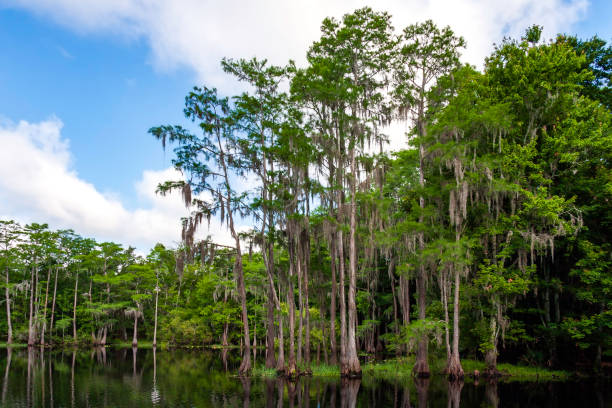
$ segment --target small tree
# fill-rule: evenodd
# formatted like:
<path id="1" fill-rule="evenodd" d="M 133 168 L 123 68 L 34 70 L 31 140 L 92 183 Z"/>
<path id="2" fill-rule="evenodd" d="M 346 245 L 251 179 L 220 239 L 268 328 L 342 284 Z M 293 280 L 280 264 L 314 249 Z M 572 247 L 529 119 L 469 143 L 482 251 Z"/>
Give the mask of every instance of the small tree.
<path id="1" fill-rule="evenodd" d="M 198 136 L 179 126 L 164 126 L 151 128 L 150 133 L 162 142 L 163 147 L 168 142 L 179 145 L 174 149 L 176 157 L 173 161 L 175 168 L 185 174 L 187 180 L 165 182 L 159 185 L 158 191 L 164 194 L 172 190 L 180 190 L 187 206 L 195 206 L 194 216 L 190 220 L 189 231 L 193 232 L 202 221 L 218 214 L 221 223 L 226 223 L 234 240 L 236 250 L 234 272 L 237 279 L 241 306 L 244 340 L 244 348 L 243 359 L 239 369 L 239 374 L 246 374 L 251 370 L 250 341 L 245 284 L 244 279 L 240 238 L 235 220 L 235 216 L 246 216 L 250 211 L 246 193 L 238 191 L 235 187 L 235 177 L 244 175 L 246 164 L 239 148 L 235 122 L 232 116 L 232 107 L 228 99 L 218 97 L 216 90 L 204 87 L 194 89 L 186 98 L 184 111 L 187 118 L 197 123 L 202 133 Z M 208 201 L 192 198 L 192 192 L 196 194 L 206 193 Z"/>
<path id="2" fill-rule="evenodd" d="M 5 291 L 6 312 L 7 320 L 7 344 L 12 344 L 13 340 L 13 332 L 11 314 L 11 304 L 10 293 L 11 285 L 9 276 L 9 272 L 14 266 L 17 260 L 16 245 L 18 245 L 21 239 L 21 228 L 19 224 L 13 221 L 8 221 L 0 220 L 0 269 L 5 273 L 5 283 L 4 281 Z"/>

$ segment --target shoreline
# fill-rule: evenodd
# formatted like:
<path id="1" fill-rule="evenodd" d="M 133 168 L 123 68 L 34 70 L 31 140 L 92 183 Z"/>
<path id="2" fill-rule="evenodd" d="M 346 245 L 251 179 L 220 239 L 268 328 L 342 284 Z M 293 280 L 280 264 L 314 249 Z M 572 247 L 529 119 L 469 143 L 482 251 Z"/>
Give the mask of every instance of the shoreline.
<path id="1" fill-rule="evenodd" d="M 526 366 L 507 363 L 499 363 L 497 367 L 501 375 L 494 379 L 498 381 L 511 382 L 527 382 L 550 381 L 561 382 L 579 379 L 589 379 L 603 377 L 596 374 L 564 370 L 552 370 L 538 366 Z M 414 362 L 414 356 L 384 359 L 380 361 L 369 361 L 362 364 L 362 376 L 367 378 L 390 380 L 402 380 L 413 378 L 412 369 Z M 465 373 L 464 382 L 486 381 L 490 379 L 484 375 L 474 376 L 475 371 L 483 373 L 485 369 L 484 361 L 469 359 L 462 359 L 461 363 Z M 83 350 L 102 347 L 112 349 L 121 349 L 132 348 L 132 343 L 111 343 L 104 346 L 88 344 L 76 344 L 68 343 L 43 346 L 45 350 L 79 349 Z M 305 375 L 320 378 L 340 378 L 339 366 L 322 363 L 312 363 L 309 368 L 310 373 Z M 180 346 L 170 346 L 166 344 L 158 344 L 156 349 L 163 351 L 174 350 L 182 350 L 186 351 L 195 350 L 238 350 L 239 346 L 202 345 Z M 276 369 L 268 369 L 258 364 L 252 369 L 251 376 L 255 378 L 270 378 L 279 376 Z M 431 378 L 446 377 L 442 372 L 446 364 L 445 359 L 434 359 L 430 361 Z M 26 343 L 14 343 L 10 345 L 0 342 L 0 350 L 9 348 L 20 349 L 29 348 Z M 136 346 L 140 349 L 153 349 L 152 342 L 143 341 Z M 301 373 L 306 372 L 304 365 L 297 365 Z M 41 345 L 36 345 L 32 347 L 39 350 Z M 265 350 L 264 346 L 257 349 Z"/>
<path id="2" fill-rule="evenodd" d="M 497 367 L 501 375 L 494 380 L 509 382 L 536 382 L 541 381 L 548 382 L 555 381 L 562 382 L 574 379 L 585 379 L 595 377 L 564 370 L 550 370 L 542 367 L 528 366 L 522 366 L 505 363 L 500 363 Z M 414 358 L 392 358 L 378 362 L 368 362 L 362 365 L 362 376 L 376 379 L 393 380 L 403 380 L 413 378 L 412 369 L 414 365 Z M 486 367 L 484 361 L 466 359 L 461 361 L 465 373 L 464 382 L 486 381 L 490 379 L 484 375 L 474 376 L 474 371 L 477 370 L 482 373 Z M 340 377 L 339 367 L 323 364 L 310 364 L 311 377 L 319 377 L 336 378 Z M 431 378 L 443 378 L 447 376 L 442 372 L 447 362 L 442 359 L 430 361 Z M 253 369 L 252 376 L 257 377 L 268 378 L 277 376 L 277 370 L 258 366 Z M 300 367 L 301 372 L 304 367 Z"/>

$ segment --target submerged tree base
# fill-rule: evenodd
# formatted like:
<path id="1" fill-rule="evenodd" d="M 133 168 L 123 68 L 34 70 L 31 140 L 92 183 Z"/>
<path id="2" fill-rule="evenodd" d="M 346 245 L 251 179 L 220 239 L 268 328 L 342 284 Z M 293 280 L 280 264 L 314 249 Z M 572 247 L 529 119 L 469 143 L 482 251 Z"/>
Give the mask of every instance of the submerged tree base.
<path id="1" fill-rule="evenodd" d="M 429 365 L 427 361 L 420 360 L 415 363 L 415 364 L 412 370 L 413 375 L 417 378 L 421 378 L 425 379 L 430 377 L 431 375 Z"/>
<path id="2" fill-rule="evenodd" d="M 481 373 L 482 377 L 489 378 L 489 379 L 498 378 L 503 376 L 503 373 L 496 368 L 498 367 L 488 367 Z"/>
<path id="3" fill-rule="evenodd" d="M 270 373 L 275 373 L 276 377 L 280 378 L 284 378 L 291 381 L 297 380 L 300 377 L 313 377 L 313 372 L 309 367 L 303 370 L 299 370 L 297 366 L 292 370 L 286 367 L 284 368 L 272 369 L 254 370 L 256 371 L 255 375 L 265 376 L 267 377 L 271 376 Z"/>
<path id="4" fill-rule="evenodd" d="M 359 371 L 355 371 L 341 372 L 340 375 L 342 378 L 353 379 L 358 379 L 362 378 L 363 374 L 361 370 Z"/>
<path id="5" fill-rule="evenodd" d="M 252 368 L 250 356 L 250 349 L 246 347 L 241 364 L 238 371 L 238 375 L 241 376 L 246 376 L 250 375 Z"/>
<path id="6" fill-rule="evenodd" d="M 458 381 L 463 380 L 464 376 L 464 371 L 458 356 L 453 353 L 448 360 L 447 365 L 443 373 L 446 374 L 450 382 L 451 381 Z"/>
<path id="7" fill-rule="evenodd" d="M 361 366 L 358 360 L 340 365 L 340 374 L 341 378 L 353 379 L 357 379 L 362 378 L 362 371 Z"/>

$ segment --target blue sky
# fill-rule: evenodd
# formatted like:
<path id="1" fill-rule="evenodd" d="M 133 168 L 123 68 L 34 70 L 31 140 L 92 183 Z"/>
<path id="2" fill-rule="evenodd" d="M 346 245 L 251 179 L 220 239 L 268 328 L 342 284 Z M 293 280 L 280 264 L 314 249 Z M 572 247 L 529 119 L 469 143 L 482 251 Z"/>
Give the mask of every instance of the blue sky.
<path id="1" fill-rule="evenodd" d="M 69 140 L 74 159 L 74 167 L 82 178 L 95 184 L 100 190 L 118 193 L 130 208 L 139 203 L 133 201 L 133 184 L 145 168 L 160 169 L 169 166 L 169 156 L 163 154 L 159 144 L 147 134 L 147 129 L 164 121 L 172 123 L 182 120 L 181 108 L 185 95 L 194 83 L 194 73 L 187 68 L 159 73 L 149 61 L 150 50 L 145 42 L 139 39 L 130 40 L 116 36 L 75 34 L 66 28 L 19 10 L 0 11 L 0 48 L 2 56 L 0 67 L 0 114 L 13 120 L 42 121 L 55 114 L 63 123 L 62 135 Z"/>
<path id="2" fill-rule="evenodd" d="M 318 0 L 302 5 L 272 0 L 253 5 L 237 1 L 211 2 L 192 0 L 173 1 L 65 0 L 0 1 L 0 147 L 14 161 L 0 167 L 0 217 L 31 221 L 48 221 L 56 228 L 72 228 L 85 235 L 135 244 L 144 249 L 159 241 L 170 244 L 178 240 L 178 217 L 184 213 L 177 198 L 169 198 L 171 205 L 152 193 L 156 183 L 172 174 L 169 169 L 171 154 L 163 152 L 159 143 L 146 133 L 149 127 L 164 123 L 181 123 L 184 96 L 193 85 L 204 83 L 219 87 L 222 92 L 236 92 L 238 86 L 220 72 L 220 57 L 269 57 L 273 63 L 282 63 L 291 58 L 301 62 L 308 45 L 316 38 L 321 19 L 327 15 L 339 16 L 365 3 L 358 1 L 327 2 Z M 528 24 L 543 24 L 548 38 L 558 32 L 575 33 L 584 38 L 597 34 L 608 41 L 612 38 L 612 2 L 576 0 L 504 1 L 409 1 L 376 2 L 393 15 L 396 27 L 428 18 L 452 27 L 468 40 L 465 60 L 478 65 L 504 35 L 519 35 Z M 224 240 L 222 228 L 213 225 L 212 235 Z"/>

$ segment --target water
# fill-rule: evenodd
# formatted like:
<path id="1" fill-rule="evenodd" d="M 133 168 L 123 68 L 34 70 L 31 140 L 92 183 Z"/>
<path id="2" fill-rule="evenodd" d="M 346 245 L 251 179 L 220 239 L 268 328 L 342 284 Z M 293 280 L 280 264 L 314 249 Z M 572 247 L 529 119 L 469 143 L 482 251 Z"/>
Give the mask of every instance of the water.
<path id="1" fill-rule="evenodd" d="M 10 407 L 238 407 L 402 407 L 568 407 L 612 407 L 610 384 L 576 383 L 490 383 L 451 385 L 439 378 L 415 383 L 412 379 L 402 382 L 391 382 L 368 379 L 344 381 L 332 379 L 303 378 L 295 383 L 277 379 L 242 379 L 234 376 L 237 360 L 218 351 L 171 351 L 98 349 L 90 351 L 49 351 L 15 349 L 0 351 L 1 407 Z"/>

